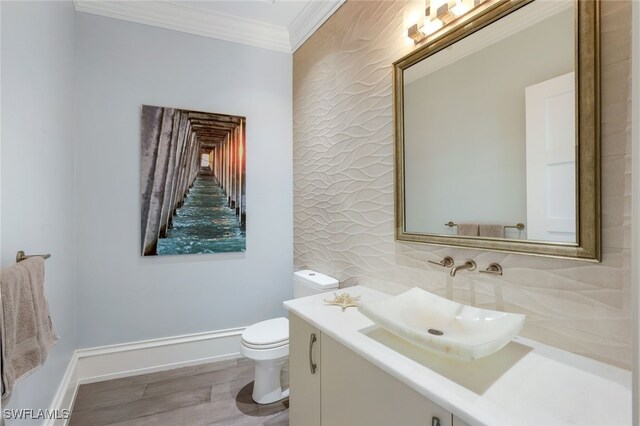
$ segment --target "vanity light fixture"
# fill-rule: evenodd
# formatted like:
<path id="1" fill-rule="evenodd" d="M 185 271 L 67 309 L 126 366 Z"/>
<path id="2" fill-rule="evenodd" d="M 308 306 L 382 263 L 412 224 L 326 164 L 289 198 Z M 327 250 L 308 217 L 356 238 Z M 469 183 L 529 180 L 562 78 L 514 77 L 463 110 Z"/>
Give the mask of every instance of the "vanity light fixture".
<path id="1" fill-rule="evenodd" d="M 406 36 L 416 44 L 422 41 L 429 35 L 437 31 L 455 21 L 455 20 L 473 10 L 484 3 L 492 3 L 497 0 L 426 0 L 424 25 L 420 27 L 416 24 L 411 25 L 407 31 Z"/>

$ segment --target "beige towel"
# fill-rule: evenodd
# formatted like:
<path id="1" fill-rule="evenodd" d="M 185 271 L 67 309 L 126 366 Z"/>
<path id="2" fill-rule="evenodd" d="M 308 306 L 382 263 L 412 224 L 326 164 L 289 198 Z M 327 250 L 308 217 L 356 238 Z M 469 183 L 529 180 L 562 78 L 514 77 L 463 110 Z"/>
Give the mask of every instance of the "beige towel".
<path id="1" fill-rule="evenodd" d="M 490 224 L 480 224 L 479 227 L 479 235 L 483 237 L 498 238 L 504 238 L 504 225 Z"/>
<path id="2" fill-rule="evenodd" d="M 44 259 L 36 257 L 26 260 L 0 271 L 0 287 L 2 298 L 2 315 L 0 327 L 2 350 L 2 382 L 3 388 L 2 399 L 9 396 L 15 384 L 35 371 L 44 363 L 57 338 L 50 316 L 49 307 L 44 295 Z"/>
<path id="3" fill-rule="evenodd" d="M 477 224 L 466 224 L 462 223 L 464 224 L 458 224 L 457 227 L 457 235 L 464 236 L 479 236 L 479 225 Z"/>

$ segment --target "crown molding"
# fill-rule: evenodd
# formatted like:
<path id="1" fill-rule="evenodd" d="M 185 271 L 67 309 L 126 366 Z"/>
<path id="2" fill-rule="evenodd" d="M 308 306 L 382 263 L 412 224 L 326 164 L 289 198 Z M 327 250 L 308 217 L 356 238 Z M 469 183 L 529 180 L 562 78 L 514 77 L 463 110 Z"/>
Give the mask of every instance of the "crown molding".
<path id="1" fill-rule="evenodd" d="M 216 12 L 171 1 L 110 1 L 76 0 L 74 4 L 77 11 L 90 13 L 99 15 L 198 35 L 288 53 L 292 52 L 287 28 L 267 24 L 257 21 Z"/>
<path id="2" fill-rule="evenodd" d="M 288 27 L 290 40 L 291 50 L 293 53 L 339 8 L 343 5 L 346 0 L 327 0 L 317 1 L 310 0 L 307 4 L 291 23 Z"/>
<path id="3" fill-rule="evenodd" d="M 309 0 L 304 8 L 294 19 L 288 27 L 275 26 L 258 21 L 221 13 L 176 1 L 113 1 L 91 0 L 74 0 L 75 9 L 80 12 L 84 12 L 198 35 L 272 50 L 289 53 L 294 53 L 346 0 Z M 262 0 L 271 3 L 275 0 Z"/>

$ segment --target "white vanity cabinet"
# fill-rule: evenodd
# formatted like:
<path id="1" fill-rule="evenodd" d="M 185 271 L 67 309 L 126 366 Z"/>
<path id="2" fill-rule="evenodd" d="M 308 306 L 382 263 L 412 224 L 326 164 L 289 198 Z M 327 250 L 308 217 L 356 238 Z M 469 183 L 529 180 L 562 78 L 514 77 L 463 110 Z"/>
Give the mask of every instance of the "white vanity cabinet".
<path id="1" fill-rule="evenodd" d="M 290 422 L 292 426 L 303 426 L 314 425 L 335 426 L 346 425 L 350 426 L 399 425 L 451 426 L 453 421 L 452 414 L 435 404 L 371 363 L 298 317 L 292 314 L 290 320 Z M 315 373 L 312 366 L 316 364 Z"/>
<path id="2" fill-rule="evenodd" d="M 381 329 L 356 309 L 327 305 L 324 301 L 325 293 L 284 302 L 290 317 L 290 421 L 293 426 L 423 425 L 458 426 L 490 425 L 494 426 L 575 424 L 583 426 L 632 425 L 631 372 L 558 349 L 520 336 L 495 354 L 473 362 L 458 361 L 433 355 Z M 344 290 L 364 301 L 383 300 L 391 296 L 363 286 L 354 286 Z M 317 364 L 315 374 L 311 373 L 310 364 Z M 310 346 L 312 333 L 317 340 Z"/>

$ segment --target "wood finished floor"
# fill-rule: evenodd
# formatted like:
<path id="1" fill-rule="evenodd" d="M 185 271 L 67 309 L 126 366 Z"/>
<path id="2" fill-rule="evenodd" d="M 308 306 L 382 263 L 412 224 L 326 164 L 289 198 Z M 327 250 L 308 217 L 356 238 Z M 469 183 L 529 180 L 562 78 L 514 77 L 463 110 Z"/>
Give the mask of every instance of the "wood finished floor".
<path id="1" fill-rule="evenodd" d="M 70 426 L 89 426 L 112 425 L 124 426 L 153 425 L 189 426 L 206 425 L 252 425 L 281 426 L 288 425 L 288 400 L 267 405 L 258 405 L 251 399 L 254 369 L 252 360 L 240 359 L 188 367 L 162 372 L 129 377 L 90 384 L 80 385 L 70 420 Z"/>

